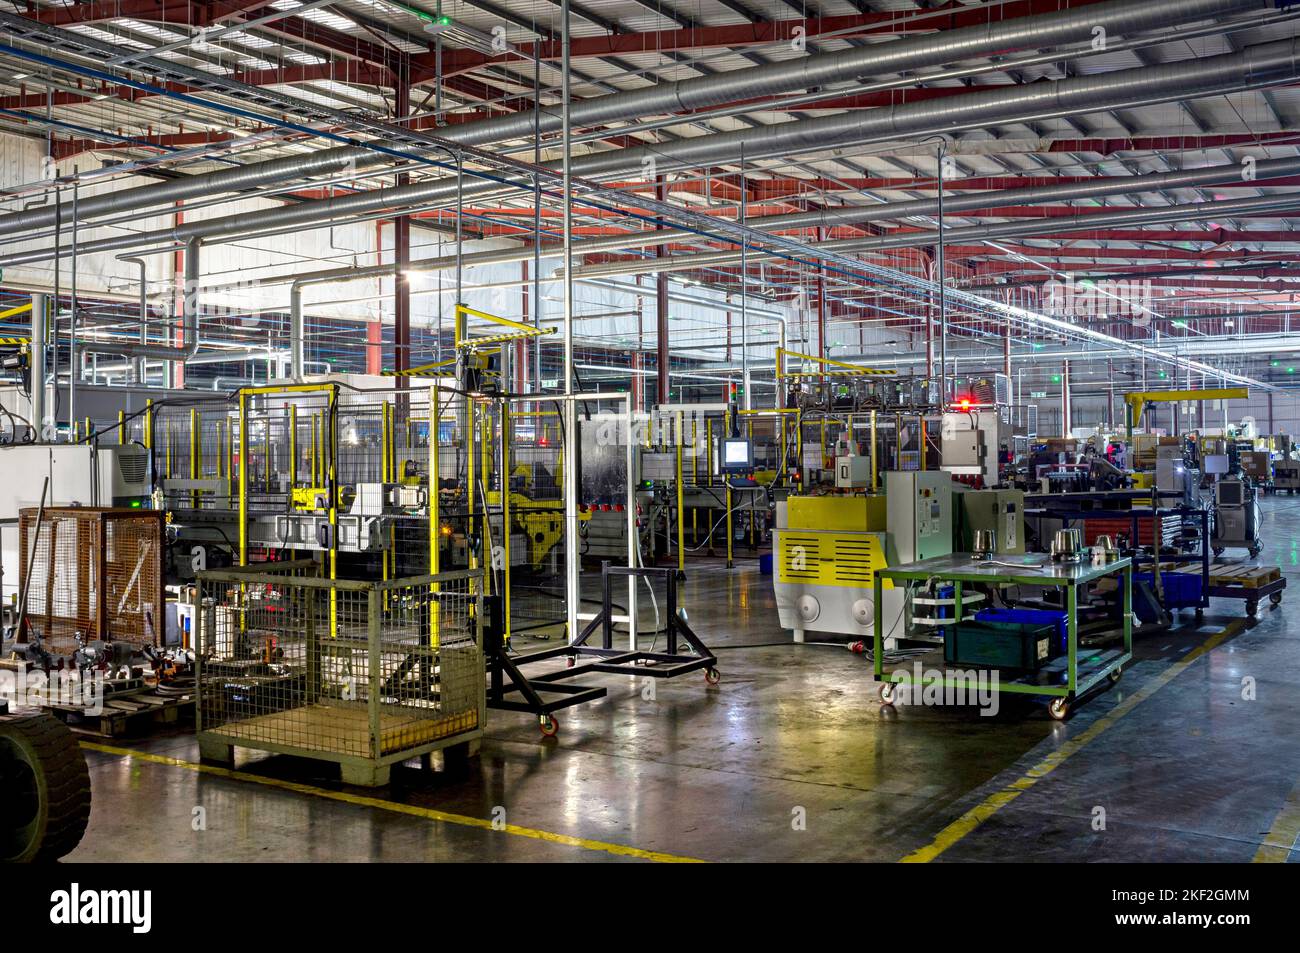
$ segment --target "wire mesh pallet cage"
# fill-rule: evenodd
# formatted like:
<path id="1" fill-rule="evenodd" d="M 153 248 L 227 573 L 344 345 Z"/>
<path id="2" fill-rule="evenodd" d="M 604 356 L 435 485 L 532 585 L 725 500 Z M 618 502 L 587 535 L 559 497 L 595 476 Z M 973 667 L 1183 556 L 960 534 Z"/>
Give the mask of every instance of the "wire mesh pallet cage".
<path id="1" fill-rule="evenodd" d="M 384 581 L 331 580 L 320 577 L 318 563 L 303 560 L 200 573 L 204 611 L 199 628 L 198 677 L 198 737 L 203 759 L 232 764 L 234 747 L 245 747 L 340 763 L 344 782 L 370 787 L 387 783 L 391 765 L 449 746 L 464 746 L 481 736 L 485 699 L 482 647 L 481 571 L 461 571 Z"/>
<path id="2" fill-rule="evenodd" d="M 86 507 L 27 508 L 20 512 L 19 534 L 21 558 L 19 592 L 26 594 L 23 626 L 17 635 L 19 643 L 37 643 L 48 654 L 70 656 L 86 641 L 103 640 L 155 646 L 161 643 L 164 605 L 162 570 L 163 520 L 159 512 L 129 509 Z"/>

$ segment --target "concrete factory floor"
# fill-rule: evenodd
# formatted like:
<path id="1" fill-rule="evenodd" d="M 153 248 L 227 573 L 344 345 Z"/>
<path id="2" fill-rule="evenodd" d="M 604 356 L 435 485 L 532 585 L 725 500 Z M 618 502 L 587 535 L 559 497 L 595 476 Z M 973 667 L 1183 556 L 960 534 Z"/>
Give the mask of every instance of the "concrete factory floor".
<path id="1" fill-rule="evenodd" d="M 630 678 L 600 675 L 610 697 L 560 713 L 561 736 L 544 740 L 529 716 L 491 711 L 480 757 L 459 777 L 400 768 L 391 788 L 371 792 L 342 786 L 326 766 L 241 752 L 238 773 L 199 768 L 195 741 L 184 733 L 88 750 L 95 797 L 90 829 L 72 861 L 333 861 L 878 860 L 1238 861 L 1300 859 L 1300 622 L 1300 590 L 1248 626 L 1242 603 L 1217 600 L 1200 624 L 1186 611 L 1173 630 L 1145 638 L 1119 686 L 1085 704 L 1064 724 L 1050 721 L 1041 707 L 988 719 L 969 709 L 881 708 L 867 662 L 839 647 L 793 646 L 778 626 L 770 582 L 750 561 L 734 573 L 704 562 L 691 564 L 683 598 L 697 631 L 719 652 L 722 681 L 711 688 L 699 674 L 659 683 L 652 702 Z M 1300 580 L 1300 498 L 1265 498 L 1263 563 L 1280 565 L 1294 588 Z M 1254 701 L 1242 698 L 1245 678 L 1254 678 Z"/>

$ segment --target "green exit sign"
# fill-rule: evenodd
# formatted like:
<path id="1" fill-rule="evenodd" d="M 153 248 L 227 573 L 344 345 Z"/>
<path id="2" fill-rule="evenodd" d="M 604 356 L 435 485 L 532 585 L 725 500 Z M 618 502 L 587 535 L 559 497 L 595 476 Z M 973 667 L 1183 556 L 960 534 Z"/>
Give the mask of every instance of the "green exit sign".
<path id="1" fill-rule="evenodd" d="M 1031 391 L 1031 399 L 1036 398 L 1046 398 L 1047 396 L 1046 391 Z"/>

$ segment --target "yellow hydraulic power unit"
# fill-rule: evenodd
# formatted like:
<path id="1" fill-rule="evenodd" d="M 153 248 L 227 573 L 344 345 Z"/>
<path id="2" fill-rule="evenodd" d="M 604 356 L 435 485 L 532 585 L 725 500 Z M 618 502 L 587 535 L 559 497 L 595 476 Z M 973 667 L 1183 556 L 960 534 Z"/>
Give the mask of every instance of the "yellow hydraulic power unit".
<path id="1" fill-rule="evenodd" d="M 875 573 L 883 568 L 952 552 L 954 484 L 950 475 L 939 471 L 889 472 L 885 474 L 886 493 L 869 495 L 793 496 L 778 505 L 774 552 L 774 588 L 781 626 L 793 631 L 795 642 L 803 642 L 807 630 L 867 638 L 873 634 Z M 901 591 L 885 582 L 882 609 L 887 641 L 900 626 L 905 608 Z"/>

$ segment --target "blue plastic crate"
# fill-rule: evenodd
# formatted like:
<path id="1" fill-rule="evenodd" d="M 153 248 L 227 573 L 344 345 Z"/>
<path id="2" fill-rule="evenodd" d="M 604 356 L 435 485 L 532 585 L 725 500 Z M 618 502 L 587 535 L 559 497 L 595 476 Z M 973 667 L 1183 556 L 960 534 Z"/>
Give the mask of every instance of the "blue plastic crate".
<path id="1" fill-rule="evenodd" d="M 975 621 L 989 623 L 1000 623 L 1030 625 L 1057 625 L 1057 638 L 1054 647 L 1057 653 L 1063 653 L 1067 650 L 1068 636 L 1068 620 L 1065 612 L 1056 610 L 1025 608 L 988 608 L 976 612 Z"/>
<path id="2" fill-rule="evenodd" d="M 1167 609 L 1200 607 L 1202 599 L 1202 576 L 1196 573 L 1161 572 L 1161 583 L 1163 594 L 1162 604 Z M 1143 581 L 1154 588 L 1154 574 L 1150 572 L 1134 573 L 1134 582 Z"/>

